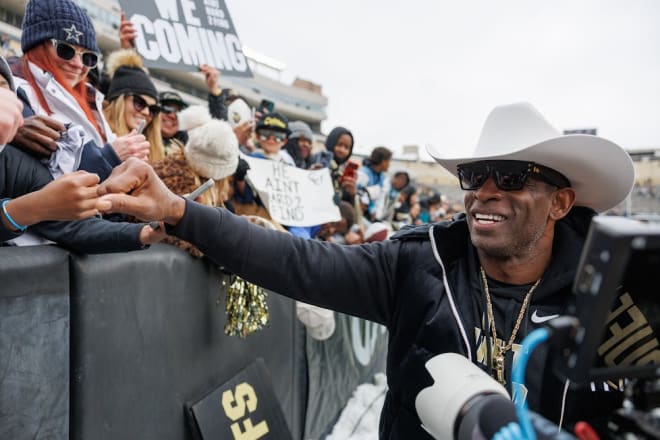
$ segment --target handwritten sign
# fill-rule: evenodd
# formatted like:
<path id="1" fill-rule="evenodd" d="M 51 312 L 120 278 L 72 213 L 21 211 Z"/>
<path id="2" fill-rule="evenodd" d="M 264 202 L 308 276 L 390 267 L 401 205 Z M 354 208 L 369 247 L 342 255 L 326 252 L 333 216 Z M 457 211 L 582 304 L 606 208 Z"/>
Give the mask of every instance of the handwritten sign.
<path id="1" fill-rule="evenodd" d="M 329 171 L 325 169 L 315 170 L 305 170 L 271 160 L 242 156 L 250 165 L 247 175 L 247 181 L 258 194 L 273 219 L 286 226 L 312 226 L 340 220 L 341 216 L 338 208 L 333 201 L 334 192 Z"/>
<path id="2" fill-rule="evenodd" d="M 144 59 L 146 67 L 193 71 L 197 71 L 200 64 L 208 64 L 231 76 L 251 77 L 252 75 L 224 0 L 144 0 L 138 1 L 120 0 L 121 8 L 139 32 L 135 42 L 137 50 Z"/>

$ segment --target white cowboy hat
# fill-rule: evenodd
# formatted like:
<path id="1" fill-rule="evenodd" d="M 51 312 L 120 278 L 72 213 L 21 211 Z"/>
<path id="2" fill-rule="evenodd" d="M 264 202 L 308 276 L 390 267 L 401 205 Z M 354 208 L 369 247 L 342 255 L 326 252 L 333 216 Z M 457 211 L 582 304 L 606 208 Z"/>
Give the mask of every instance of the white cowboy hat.
<path id="1" fill-rule="evenodd" d="M 626 199 L 632 189 L 634 182 L 634 170 L 631 158 L 619 145 L 598 136 L 579 134 L 563 135 L 555 128 L 529 103 L 517 103 L 497 107 L 491 112 L 485 122 L 477 145 L 473 153 L 466 157 L 447 157 L 437 152 L 431 146 L 427 146 L 428 153 L 441 165 L 457 177 L 457 165 L 480 160 L 512 160 L 531 161 L 558 171 L 568 178 L 576 194 L 576 205 L 589 207 L 599 212 L 613 208 Z"/>

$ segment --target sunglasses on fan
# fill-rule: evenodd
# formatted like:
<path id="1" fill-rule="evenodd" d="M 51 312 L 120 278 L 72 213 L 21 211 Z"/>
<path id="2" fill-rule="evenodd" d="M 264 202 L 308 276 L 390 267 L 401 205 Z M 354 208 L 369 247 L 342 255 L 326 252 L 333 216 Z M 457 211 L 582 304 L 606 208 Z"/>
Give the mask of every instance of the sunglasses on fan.
<path id="1" fill-rule="evenodd" d="M 504 191 L 514 191 L 522 189 L 530 176 L 560 188 L 570 187 L 570 182 L 564 175 L 550 168 L 531 162 L 508 160 L 496 160 L 492 161 L 481 161 L 457 165 L 458 174 L 460 185 L 463 190 L 476 190 L 483 186 L 489 177 L 493 177 L 497 188 Z"/>
<path id="2" fill-rule="evenodd" d="M 80 55 L 82 64 L 89 68 L 94 68 L 98 64 L 99 58 L 99 54 L 92 51 L 78 50 L 73 46 L 67 43 L 52 38 L 51 41 L 58 57 L 64 60 L 69 61 L 74 58 L 76 54 Z"/>
<path id="3" fill-rule="evenodd" d="M 179 113 L 180 109 L 177 107 L 169 105 L 162 105 L 160 108 L 162 113 L 167 114 L 165 115 L 175 114 Z"/>
<path id="4" fill-rule="evenodd" d="M 161 111 L 161 107 L 156 104 L 150 105 L 139 95 L 133 94 L 129 96 L 131 96 L 133 101 L 133 105 L 134 109 L 138 112 L 142 112 L 146 108 L 148 108 L 150 116 L 152 117 L 156 115 Z"/>
<path id="5" fill-rule="evenodd" d="M 272 135 L 277 142 L 282 142 L 287 137 L 286 133 L 281 132 L 277 131 L 269 130 L 262 129 L 257 131 L 257 135 L 260 141 L 266 141 Z"/>

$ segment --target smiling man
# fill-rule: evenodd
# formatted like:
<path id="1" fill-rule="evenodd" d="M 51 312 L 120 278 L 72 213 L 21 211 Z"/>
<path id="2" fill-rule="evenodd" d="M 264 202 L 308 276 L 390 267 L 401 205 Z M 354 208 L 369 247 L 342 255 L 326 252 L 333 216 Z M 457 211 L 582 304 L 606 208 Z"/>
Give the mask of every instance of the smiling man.
<path id="1" fill-rule="evenodd" d="M 448 352 L 461 353 L 512 391 L 511 368 L 520 341 L 544 319 L 564 312 L 572 300 L 571 287 L 587 229 L 595 211 L 604 211 L 621 203 L 632 189 L 634 174 L 631 159 L 621 147 L 603 138 L 586 135 L 561 136 L 531 105 L 523 103 L 497 107 L 487 118 L 477 147 L 470 157 L 450 158 L 431 152 L 437 162 L 458 177 L 465 192 L 465 213 L 450 221 L 403 230 L 388 241 L 357 246 L 323 244 L 256 227 L 224 210 L 204 207 L 171 194 L 149 168 L 135 160 L 122 165 L 100 189 L 115 211 L 125 212 L 147 220 L 165 220 L 169 232 L 196 245 L 212 260 L 252 282 L 304 302 L 365 318 L 387 326 L 390 334 L 387 369 L 389 389 L 381 417 L 380 437 L 384 439 L 430 438 L 422 427 L 414 404 L 419 391 L 434 383 L 424 364 L 437 354 Z M 530 359 L 527 390 L 517 390 L 526 397 L 531 409 L 565 426 L 586 419 L 596 424 L 621 402 L 621 393 L 596 388 L 569 390 L 550 372 L 548 355 L 542 351 Z"/>

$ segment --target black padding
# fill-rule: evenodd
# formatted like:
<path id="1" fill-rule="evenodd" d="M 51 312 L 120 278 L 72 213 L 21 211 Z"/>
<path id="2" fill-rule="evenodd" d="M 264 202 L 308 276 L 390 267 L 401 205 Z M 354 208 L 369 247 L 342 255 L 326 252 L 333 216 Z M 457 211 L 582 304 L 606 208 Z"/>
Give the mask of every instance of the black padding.
<path id="1" fill-rule="evenodd" d="M 29 247 L 0 247 L 0 438 L 13 440 L 42 438 L 67 439 L 69 434 L 69 277 L 68 253 L 54 246 L 33 246 Z"/>
<path id="2" fill-rule="evenodd" d="M 299 371 L 304 367 L 304 348 L 296 321 L 293 301 L 274 294 L 269 294 L 270 326 L 245 339 L 225 336 L 223 331 L 226 320 L 224 306 L 226 277 L 205 261 L 194 259 L 184 252 L 168 245 L 156 245 L 145 251 L 72 258 L 71 296 L 72 318 L 71 326 L 72 364 L 71 412 L 70 429 L 72 439 L 159 439 L 189 439 L 191 435 L 184 416 L 184 402 L 195 401 L 225 382 L 258 357 L 263 357 L 273 379 L 273 385 L 293 437 L 301 438 L 304 397 Z"/>

